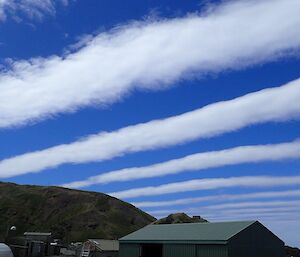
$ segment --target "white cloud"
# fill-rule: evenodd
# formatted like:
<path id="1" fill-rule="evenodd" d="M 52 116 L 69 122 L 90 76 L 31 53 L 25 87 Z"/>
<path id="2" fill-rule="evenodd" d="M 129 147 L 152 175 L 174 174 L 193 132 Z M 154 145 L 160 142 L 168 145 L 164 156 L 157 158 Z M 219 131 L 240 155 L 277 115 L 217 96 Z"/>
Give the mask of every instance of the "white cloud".
<path id="1" fill-rule="evenodd" d="M 192 74 L 197 76 L 210 72 L 218 72 L 226 70 L 240 69 L 250 65 L 267 62 L 298 51 L 300 46 L 300 34 L 298 29 L 300 25 L 300 18 L 299 14 L 300 0 L 244 0 L 226 2 L 221 4 L 211 12 L 191 15 L 183 18 L 145 22 L 136 22 L 113 30 L 107 33 L 102 33 L 88 41 L 87 45 L 65 56 L 53 56 L 12 62 L 12 67 L 6 72 L 0 73 L 0 127 L 9 127 L 43 119 L 56 114 L 74 111 L 81 107 L 96 105 L 105 105 L 119 100 L 126 95 L 136 89 L 149 88 L 155 90 L 159 90 L 179 79 L 183 79 Z M 52 10 L 52 1 L 48 0 L 22 0 L 34 6 L 30 13 L 38 16 L 41 10 L 47 12 Z M 7 4 L 14 1 L 6 0 Z"/>
<path id="2" fill-rule="evenodd" d="M 204 208 L 211 210 L 230 209 L 230 210 L 235 209 L 239 209 L 253 207 L 253 208 L 262 207 L 264 208 L 269 207 L 296 207 L 300 208 L 300 200 L 286 201 L 287 200 L 283 201 L 267 201 L 269 202 L 264 201 L 248 202 L 228 203 L 220 204 L 211 206 L 207 206 Z"/>
<path id="3" fill-rule="evenodd" d="M 102 184 L 119 181 L 129 181 L 146 178 L 156 177 L 190 171 L 199 171 L 204 169 L 220 167 L 228 165 L 247 163 L 255 163 L 267 161 L 280 161 L 288 159 L 299 158 L 300 156 L 300 140 L 288 143 L 264 145 L 244 146 L 218 151 L 199 153 L 161 163 L 155 164 L 149 166 L 129 168 L 109 172 L 96 176 L 92 176 L 85 180 L 68 183 L 62 185 L 63 187 L 76 188 L 86 187 L 97 184 Z"/>
<path id="4" fill-rule="evenodd" d="M 280 216 L 285 215 L 286 217 L 288 214 L 291 218 L 297 216 L 297 214 L 300 210 L 299 206 L 292 206 L 292 202 L 291 205 L 286 204 L 286 205 L 280 207 L 276 207 L 272 206 L 263 208 L 259 207 L 253 207 L 237 209 L 229 210 L 216 210 L 218 211 L 213 210 L 209 213 L 206 213 L 205 216 L 210 218 L 209 219 L 211 220 L 216 219 L 220 219 L 221 215 L 224 219 L 245 219 L 247 216 L 247 219 L 251 218 L 252 219 L 257 219 L 259 220 L 262 216 L 267 217 L 270 219 L 274 218 L 276 219 L 280 214 Z M 198 209 L 198 210 L 194 212 L 190 212 L 190 214 L 193 213 L 199 213 L 200 209 Z M 299 204 L 299 200 L 298 203 L 296 204 Z"/>
<path id="5" fill-rule="evenodd" d="M 151 121 L 147 123 L 126 127 L 116 131 L 110 132 L 104 132 L 87 137 L 73 143 L 60 145 L 40 151 L 32 152 L 6 159 L 0 161 L 0 177 L 5 178 L 33 172 L 38 172 L 47 168 L 54 167 L 67 163 L 85 163 L 95 161 L 102 161 L 130 153 L 161 148 L 183 143 L 202 138 L 207 138 L 237 130 L 246 126 L 267 122 L 275 122 L 288 120 L 300 117 L 300 106 L 298 102 L 300 98 L 300 79 L 281 87 L 264 90 L 231 100 L 212 104 L 200 109 L 180 115 L 171 117 L 166 119 Z"/>
<path id="6" fill-rule="evenodd" d="M 238 200 L 261 199 L 283 198 L 290 197 L 300 197 L 300 190 L 289 190 L 285 191 L 278 191 L 262 192 L 243 194 L 236 195 L 232 194 L 215 195 L 217 194 L 207 196 L 199 197 L 185 198 L 173 200 L 163 201 L 152 201 L 134 202 L 130 203 L 139 208 L 154 207 L 176 206 L 183 205 L 188 205 L 198 203 L 216 201 L 229 201 Z"/>
<path id="7" fill-rule="evenodd" d="M 14 18 L 18 17 L 19 14 L 25 14 L 28 18 L 42 20 L 45 15 L 54 15 L 56 11 L 56 5 L 59 3 L 64 5 L 68 5 L 68 0 L 0 0 L 0 20 L 4 20 L 9 16 L 13 16 Z"/>
<path id="8" fill-rule="evenodd" d="M 247 176 L 245 177 L 240 177 L 218 178 L 199 179 L 186 181 L 167 184 L 156 186 L 152 186 L 140 188 L 134 188 L 122 191 L 109 193 L 111 195 L 118 198 L 130 198 L 146 196 L 150 196 L 170 194 L 174 193 L 194 191 L 205 190 L 209 190 L 223 188 L 239 187 L 260 188 L 264 188 L 280 186 L 285 186 L 300 185 L 300 176 L 289 176 L 285 177 L 267 176 Z"/>
<path id="9" fill-rule="evenodd" d="M 159 216 L 159 217 L 168 215 L 171 213 L 187 213 L 192 216 L 201 213 L 201 216 L 205 217 L 209 217 L 209 219 L 214 219 L 222 217 L 223 219 L 237 217 L 240 219 L 243 217 L 252 217 L 259 214 L 272 217 L 276 213 L 298 213 L 300 210 L 300 200 L 294 201 L 283 201 L 261 202 L 240 202 L 232 204 L 224 204 L 220 206 L 218 205 L 200 206 L 191 208 L 179 209 L 175 209 L 171 210 L 169 209 L 151 210 L 146 212 L 154 216 Z"/>

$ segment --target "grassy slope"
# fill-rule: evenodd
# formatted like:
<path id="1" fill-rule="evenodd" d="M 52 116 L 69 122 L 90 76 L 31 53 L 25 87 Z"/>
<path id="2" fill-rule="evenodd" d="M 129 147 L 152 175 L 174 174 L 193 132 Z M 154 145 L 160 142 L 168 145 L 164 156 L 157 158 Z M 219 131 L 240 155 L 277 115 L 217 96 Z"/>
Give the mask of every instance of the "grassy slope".
<path id="1" fill-rule="evenodd" d="M 191 217 L 184 213 L 173 213 L 175 214 L 171 214 L 168 216 L 159 220 L 155 221 L 154 224 L 169 224 L 186 223 L 195 223 L 204 222 L 208 222 L 208 221 L 200 217 L 200 219 L 198 218 Z"/>
<path id="2" fill-rule="evenodd" d="M 0 239 L 4 239 L 8 226 L 16 225 L 17 229 L 17 235 L 21 235 L 24 231 L 32 231 L 53 232 L 55 237 L 70 241 L 78 241 L 89 238 L 97 238 L 116 239 L 136 230 L 154 221 L 154 218 L 129 204 L 104 194 L 92 192 L 81 191 L 55 187 L 24 186 L 8 183 L 0 183 Z"/>
<path id="3" fill-rule="evenodd" d="M 300 257 L 300 249 L 296 248 L 291 248 L 293 247 L 286 246 L 285 249 L 286 249 L 287 257 Z"/>

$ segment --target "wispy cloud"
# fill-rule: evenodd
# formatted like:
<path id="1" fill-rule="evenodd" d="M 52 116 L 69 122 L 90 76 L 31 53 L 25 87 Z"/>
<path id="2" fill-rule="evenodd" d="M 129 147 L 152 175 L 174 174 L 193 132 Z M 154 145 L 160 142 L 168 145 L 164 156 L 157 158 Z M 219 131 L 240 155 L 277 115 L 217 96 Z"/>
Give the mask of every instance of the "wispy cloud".
<path id="1" fill-rule="evenodd" d="M 69 0 L 0 0 L 0 20 L 4 20 L 8 17 L 6 16 L 12 16 L 15 20 L 16 18 L 20 19 L 19 15 L 22 14 L 27 16 L 28 18 L 33 19 L 42 20 L 45 15 L 54 15 L 56 11 L 56 6 L 57 4 L 68 5 Z"/>
<path id="2" fill-rule="evenodd" d="M 202 138 L 208 138 L 228 132 L 234 131 L 250 125 L 266 122 L 284 121 L 300 117 L 300 106 L 298 102 L 300 98 L 300 80 L 296 80 L 284 86 L 260 91 L 231 100 L 212 104 L 200 109 L 177 116 L 175 116 L 165 119 L 151 121 L 147 123 L 126 127 L 116 131 L 99 133 L 69 144 L 60 145 L 40 151 L 32 152 L 6 159 L 0 161 L 0 177 L 5 178 L 33 172 L 38 172 L 47 168 L 54 167 L 67 163 L 85 163 L 95 161 L 102 161 L 110 159 L 130 153 L 161 148 L 183 143 Z M 0 109 L 5 106 L 0 101 Z"/>
<path id="3" fill-rule="evenodd" d="M 86 187 L 97 184 L 102 184 L 120 181 L 129 181 L 146 178 L 156 177 L 190 171 L 199 171 L 204 169 L 220 167 L 228 165 L 233 165 L 245 163 L 255 163 L 267 161 L 277 161 L 296 158 L 300 158 L 300 140 L 288 143 L 264 145 L 244 146 L 218 151 L 199 153 L 161 163 L 155 164 L 149 166 L 129 168 L 108 172 L 97 176 L 93 176 L 81 181 L 77 181 L 61 185 L 64 187 L 77 188 Z"/>
<path id="4" fill-rule="evenodd" d="M 262 192 L 243 194 L 223 194 L 219 195 L 217 194 L 199 197 L 185 198 L 178 199 L 174 200 L 162 201 L 150 201 L 136 202 L 132 202 L 133 205 L 139 208 L 160 207 L 172 206 L 187 205 L 198 203 L 210 202 L 217 201 L 229 201 L 238 200 L 261 199 L 283 198 L 290 197 L 300 197 L 300 190 L 289 190 L 285 191 L 276 191 Z"/>
<path id="5" fill-rule="evenodd" d="M 8 127 L 44 119 L 56 114 L 75 111 L 81 107 L 113 103 L 134 90 L 146 88 L 155 90 L 159 90 L 171 84 L 176 80 L 186 78 L 191 75 L 202 75 L 208 72 L 218 72 L 226 70 L 240 69 L 250 65 L 267 62 L 298 51 L 300 46 L 300 34 L 298 29 L 300 25 L 300 18 L 299 14 L 300 4 L 298 0 L 246 0 L 224 2 L 210 11 L 181 18 L 152 21 L 135 22 L 98 35 L 86 41 L 86 45 L 67 55 L 18 61 L 13 61 L 7 71 L 0 74 L 0 127 Z M 30 10 L 31 15 L 39 16 L 41 12 L 51 12 L 53 7 L 53 1 L 47 0 L 24 0 L 20 2 L 28 5 L 24 10 Z M 2 6 L 10 6 L 21 9 L 23 5 L 14 5 L 14 0 L 2 0 Z M 29 3 L 32 7 L 27 9 Z"/>
<path id="6" fill-rule="evenodd" d="M 288 201 L 284 200 L 286 201 L 267 201 L 269 202 L 264 201 L 248 202 L 228 203 L 220 204 L 212 206 L 207 206 L 204 208 L 211 210 L 230 209 L 230 210 L 235 209 L 249 208 L 250 207 L 254 208 L 278 207 L 296 207 L 300 208 L 300 200 L 296 200 Z"/>
<path id="7" fill-rule="evenodd" d="M 244 177 L 215 178 L 213 178 L 192 180 L 161 185 L 157 186 L 152 186 L 140 188 L 134 188 L 127 190 L 116 192 L 108 193 L 111 195 L 118 198 L 130 198 L 146 196 L 150 196 L 170 194 L 174 193 L 194 191 L 205 190 L 209 190 L 223 188 L 239 187 L 260 188 L 264 188 L 280 186 L 285 186 L 300 185 L 300 176 L 289 176 L 285 177 L 267 176 L 246 176 Z"/>
<path id="8" fill-rule="evenodd" d="M 286 200 L 284 201 L 266 201 L 244 202 L 240 202 L 219 204 L 215 205 L 200 206 L 189 208 L 168 210 L 170 209 L 162 209 L 158 210 L 148 211 L 150 214 L 155 216 L 159 215 L 167 215 L 171 213 L 182 213 L 182 212 L 194 215 L 198 213 L 205 217 L 215 218 L 220 217 L 225 217 L 229 218 L 234 216 L 242 218 L 244 216 L 252 216 L 260 214 L 260 215 L 264 214 L 270 216 L 274 216 L 274 212 L 279 212 L 283 213 L 285 212 L 294 213 L 300 211 L 300 200 Z"/>

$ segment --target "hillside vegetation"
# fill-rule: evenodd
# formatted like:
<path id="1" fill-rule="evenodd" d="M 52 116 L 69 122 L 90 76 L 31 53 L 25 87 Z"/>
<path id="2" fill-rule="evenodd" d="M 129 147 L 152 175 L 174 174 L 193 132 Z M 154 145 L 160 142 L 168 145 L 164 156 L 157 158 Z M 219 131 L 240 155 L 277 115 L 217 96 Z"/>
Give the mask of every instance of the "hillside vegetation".
<path id="1" fill-rule="evenodd" d="M 170 224 L 187 223 L 195 223 L 204 222 L 208 222 L 208 221 L 198 216 L 199 217 L 191 217 L 184 213 L 173 213 L 175 214 L 170 214 L 170 215 L 164 218 L 158 220 L 153 223 L 156 224 Z"/>
<path id="2" fill-rule="evenodd" d="M 286 251 L 287 257 L 300 257 L 300 249 L 287 246 L 285 247 Z"/>
<path id="3" fill-rule="evenodd" d="M 8 227 L 16 226 L 18 230 L 9 232 L 9 236 L 17 236 L 21 235 L 26 231 L 52 232 L 56 238 L 62 239 L 66 241 L 80 241 L 89 238 L 95 238 L 116 239 L 135 231 L 154 221 L 153 217 L 125 202 L 101 193 L 74 190 L 56 187 L 26 186 L 9 183 L 0 183 L 0 239 L 4 240 L 6 236 Z"/>

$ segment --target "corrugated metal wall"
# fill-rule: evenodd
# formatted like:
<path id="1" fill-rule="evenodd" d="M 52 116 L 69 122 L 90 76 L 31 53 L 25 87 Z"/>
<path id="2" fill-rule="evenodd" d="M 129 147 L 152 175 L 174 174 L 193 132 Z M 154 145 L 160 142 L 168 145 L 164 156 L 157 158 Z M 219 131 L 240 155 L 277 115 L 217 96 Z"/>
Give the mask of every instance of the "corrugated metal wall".
<path id="1" fill-rule="evenodd" d="M 120 244 L 119 257 L 140 257 L 140 245 L 138 244 L 128 244 L 122 243 Z"/>
<path id="2" fill-rule="evenodd" d="M 227 246 L 219 245 L 197 245 L 197 250 L 196 248 L 197 253 L 197 257 L 228 257 L 228 251 Z M 253 255 L 252 257 L 254 257 Z"/>
<path id="3" fill-rule="evenodd" d="M 196 247 L 195 245 L 183 244 L 164 244 L 163 247 L 163 257 L 196 257 Z"/>
<path id="4" fill-rule="evenodd" d="M 228 253 L 227 246 L 223 245 L 203 245 L 183 244 L 163 244 L 163 257 L 228 257 Z M 119 257 L 140 257 L 140 244 L 129 244 L 121 243 L 120 246 Z M 250 256 L 253 257 L 255 256 Z"/>
<path id="5" fill-rule="evenodd" d="M 228 253 L 227 246 L 221 245 L 202 245 L 182 244 L 164 244 L 163 251 L 163 257 L 228 257 Z"/>

